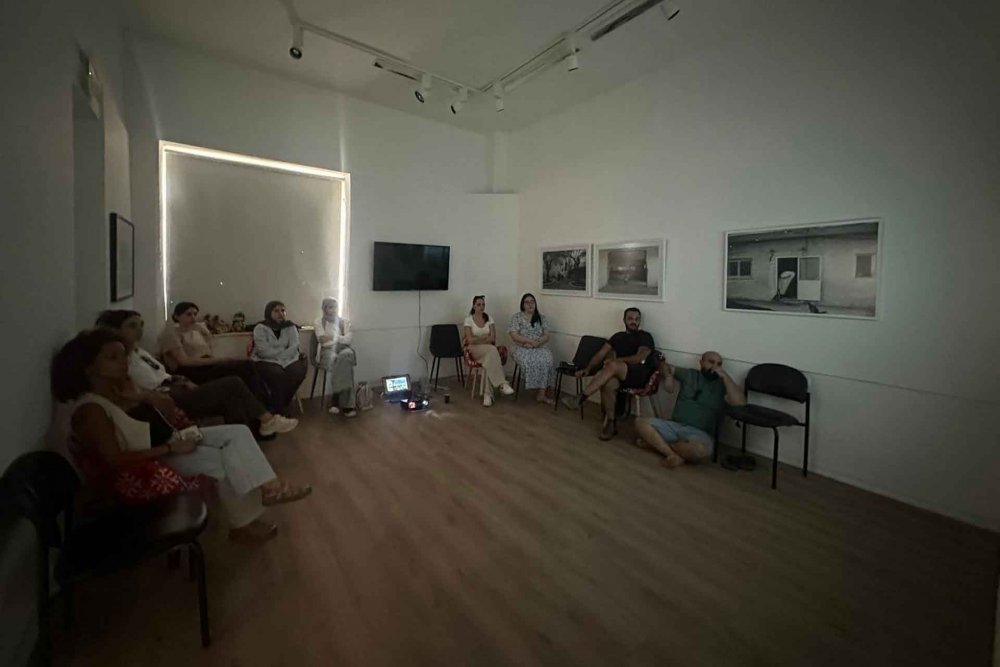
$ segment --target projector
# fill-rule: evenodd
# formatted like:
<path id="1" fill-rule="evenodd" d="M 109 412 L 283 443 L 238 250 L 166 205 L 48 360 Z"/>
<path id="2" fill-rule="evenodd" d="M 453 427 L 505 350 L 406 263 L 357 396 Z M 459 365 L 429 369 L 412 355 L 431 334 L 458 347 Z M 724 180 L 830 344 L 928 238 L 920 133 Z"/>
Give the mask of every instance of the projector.
<path id="1" fill-rule="evenodd" d="M 430 400 L 428 396 L 422 396 L 414 395 L 410 397 L 400 400 L 400 406 L 403 411 L 412 412 L 429 409 L 430 405 Z"/>

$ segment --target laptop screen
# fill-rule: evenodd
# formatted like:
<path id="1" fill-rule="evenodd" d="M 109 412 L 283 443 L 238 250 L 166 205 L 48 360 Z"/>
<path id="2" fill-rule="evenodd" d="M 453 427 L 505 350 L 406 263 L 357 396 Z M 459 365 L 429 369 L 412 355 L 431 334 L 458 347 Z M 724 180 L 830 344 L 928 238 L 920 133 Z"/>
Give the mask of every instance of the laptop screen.
<path id="1" fill-rule="evenodd" d="M 408 392 L 410 389 L 410 383 L 408 374 L 403 376 L 383 377 L 383 386 L 385 394 L 391 394 L 404 392 Z"/>

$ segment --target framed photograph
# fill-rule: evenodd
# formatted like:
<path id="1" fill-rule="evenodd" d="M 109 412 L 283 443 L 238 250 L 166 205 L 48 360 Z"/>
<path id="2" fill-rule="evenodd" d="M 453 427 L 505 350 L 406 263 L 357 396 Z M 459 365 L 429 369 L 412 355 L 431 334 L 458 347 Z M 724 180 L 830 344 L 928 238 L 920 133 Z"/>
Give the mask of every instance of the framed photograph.
<path id="1" fill-rule="evenodd" d="M 590 244 L 575 244 L 562 246 L 542 248 L 540 252 L 541 274 L 541 293 L 572 296 L 590 296 L 591 292 L 590 282 L 591 248 Z"/>
<path id="2" fill-rule="evenodd" d="M 594 281 L 594 297 L 633 300 L 663 301 L 664 291 L 666 256 L 666 240 L 650 240 L 599 244 L 595 244 Z"/>
<path id="3" fill-rule="evenodd" d="M 111 301 L 116 302 L 132 296 L 134 292 L 134 226 L 127 219 L 116 213 L 110 213 L 110 263 Z"/>
<path id="4" fill-rule="evenodd" d="M 882 224 L 879 218 L 862 219 L 733 232 L 727 232 L 724 268 L 724 310 L 773 314 L 878 319 L 878 304 Z"/>

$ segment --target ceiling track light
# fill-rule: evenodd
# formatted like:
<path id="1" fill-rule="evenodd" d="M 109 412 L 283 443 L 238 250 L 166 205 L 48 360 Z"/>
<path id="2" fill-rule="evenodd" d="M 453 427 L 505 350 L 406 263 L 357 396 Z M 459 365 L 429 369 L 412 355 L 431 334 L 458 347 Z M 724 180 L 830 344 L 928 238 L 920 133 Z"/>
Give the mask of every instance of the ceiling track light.
<path id="1" fill-rule="evenodd" d="M 468 89 L 464 87 L 459 89 L 457 97 L 450 106 L 450 109 L 453 115 L 457 115 L 459 111 L 463 108 L 468 99 Z"/>
<path id="2" fill-rule="evenodd" d="M 607 35 L 656 6 L 664 2 L 664 0 L 644 0 L 623 13 L 602 27 L 594 31 L 590 36 L 591 41 L 596 41 Z M 679 11 L 674 3 L 669 3 L 673 7 L 672 14 L 667 15 L 668 20 L 676 16 Z"/>
<path id="3" fill-rule="evenodd" d="M 304 32 L 302 26 L 295 24 L 292 28 L 292 44 L 289 50 L 289 54 L 293 59 L 300 60 L 303 56 Z"/>
<path id="4" fill-rule="evenodd" d="M 675 2 L 664 2 L 661 6 L 661 11 L 666 20 L 671 20 L 679 14 L 680 8 Z"/>
<path id="5" fill-rule="evenodd" d="M 419 77 L 413 74 L 408 73 L 399 69 L 392 63 L 377 58 L 373 63 L 374 67 L 383 70 L 412 81 L 420 81 Z"/>
<path id="6" fill-rule="evenodd" d="M 499 82 L 494 82 L 492 89 L 495 102 L 495 109 L 498 113 L 504 111 L 504 93 L 503 84 Z"/>
<path id="7" fill-rule="evenodd" d="M 414 96 L 420 103 L 424 103 L 429 95 L 433 82 L 432 75 L 428 73 L 423 73 L 420 80 L 421 82 L 419 87 L 414 92 Z"/>
<path id="8" fill-rule="evenodd" d="M 568 72 L 576 71 L 579 67 L 578 49 L 576 45 L 575 33 L 569 33 L 566 38 L 566 42 L 568 49 L 568 54 L 565 59 Z"/>

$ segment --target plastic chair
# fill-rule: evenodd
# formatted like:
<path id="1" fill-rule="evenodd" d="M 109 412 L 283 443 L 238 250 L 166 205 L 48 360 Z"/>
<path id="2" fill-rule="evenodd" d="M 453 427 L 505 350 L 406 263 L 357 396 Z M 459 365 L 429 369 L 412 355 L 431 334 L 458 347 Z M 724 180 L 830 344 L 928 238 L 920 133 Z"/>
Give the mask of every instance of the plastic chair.
<path id="1" fill-rule="evenodd" d="M 204 553 L 197 539 L 207 526 L 207 508 L 203 499 L 195 494 L 182 494 L 139 505 L 113 507 L 78 518 L 73 516 L 73 505 L 80 481 L 70 464 L 60 455 L 50 451 L 38 451 L 21 455 L 8 468 L 0 480 L 0 497 L 5 505 L 32 523 L 38 537 L 38 619 L 41 650 L 45 659 L 51 656 L 49 554 L 51 549 L 58 549 L 58 555 L 53 574 L 66 601 L 66 624 L 72 619 L 74 585 L 81 581 L 128 568 L 141 562 L 186 547 L 192 574 L 197 581 L 201 638 L 203 648 L 210 644 Z M 59 525 L 60 514 L 63 518 L 63 530 Z"/>
<path id="2" fill-rule="evenodd" d="M 469 377 L 471 384 L 471 388 L 470 397 L 475 398 L 477 391 L 477 383 L 479 391 L 478 392 L 481 397 L 485 391 L 486 375 L 481 363 L 473 358 L 468 347 L 462 347 L 465 365 L 469 371 Z M 508 350 L 506 346 L 501 345 L 497 347 L 502 366 L 507 363 L 508 355 Z"/>
<path id="3" fill-rule="evenodd" d="M 747 426 L 756 426 L 773 429 L 773 447 L 771 488 L 776 489 L 779 442 L 778 428 L 790 426 L 800 426 L 805 428 L 802 474 L 807 477 L 808 459 L 810 399 L 807 378 L 797 369 L 781 364 L 766 363 L 754 366 L 747 375 L 744 384 L 745 393 L 748 399 L 751 391 L 770 395 L 794 401 L 805 405 L 805 417 L 803 422 L 792 415 L 782 411 L 755 404 L 727 407 L 726 415 L 737 421 L 741 429 L 741 451 L 745 456 Z"/>
<path id="4" fill-rule="evenodd" d="M 661 353 L 656 353 L 656 368 L 650 376 L 643 387 L 635 388 L 627 388 L 623 387 L 619 388 L 619 395 L 626 396 L 625 417 L 631 416 L 632 412 L 631 407 L 633 397 L 635 405 L 635 415 L 637 418 L 641 416 L 640 407 L 640 399 L 644 397 L 650 397 L 656 394 L 659 389 L 661 377 L 660 364 L 664 361 L 664 357 Z M 655 417 L 659 417 L 655 404 L 651 399 L 650 404 Z"/>
<path id="5" fill-rule="evenodd" d="M 465 385 L 464 374 L 459 360 L 463 358 L 464 352 L 458 326 L 453 324 L 438 324 L 431 327 L 429 348 L 433 357 L 429 379 L 433 378 L 433 387 L 437 387 L 440 374 L 441 359 L 446 358 L 452 358 L 455 362 L 456 373 L 462 385 Z"/>
<path id="6" fill-rule="evenodd" d="M 595 336 L 585 335 L 580 340 L 573 358 L 572 362 L 561 362 L 556 369 L 555 403 L 554 411 L 558 410 L 560 399 L 563 377 L 574 377 L 576 383 L 577 395 L 582 394 L 584 378 L 575 378 L 575 373 L 579 370 L 585 368 L 590 361 L 608 340 Z M 584 403 L 580 403 L 580 417 L 584 419 Z M 594 374 L 596 370 L 585 376 L 588 377 Z"/>
<path id="7" fill-rule="evenodd" d="M 310 400 L 314 398 L 316 383 L 319 373 L 323 372 L 323 380 L 321 394 L 321 409 L 325 407 L 326 387 L 328 371 L 317 362 L 317 353 L 319 346 L 318 339 L 315 333 L 310 340 L 308 361 L 313 370 L 313 380 L 311 385 Z"/>

